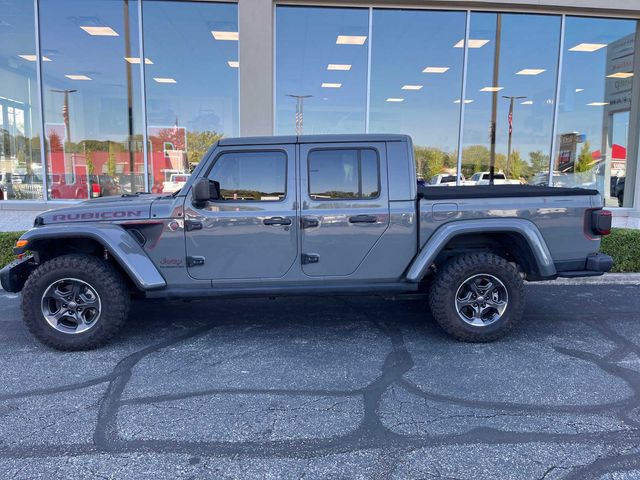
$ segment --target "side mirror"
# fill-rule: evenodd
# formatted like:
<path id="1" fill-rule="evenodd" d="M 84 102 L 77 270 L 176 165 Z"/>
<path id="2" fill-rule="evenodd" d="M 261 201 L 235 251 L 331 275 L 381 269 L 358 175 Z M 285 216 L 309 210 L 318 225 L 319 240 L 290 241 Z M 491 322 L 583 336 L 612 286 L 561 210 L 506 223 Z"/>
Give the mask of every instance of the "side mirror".
<path id="1" fill-rule="evenodd" d="M 194 184 L 192 188 L 192 203 L 196 206 L 201 208 L 210 200 L 216 200 L 220 199 L 220 187 L 219 182 L 209 180 L 206 178 L 199 178 Z"/>

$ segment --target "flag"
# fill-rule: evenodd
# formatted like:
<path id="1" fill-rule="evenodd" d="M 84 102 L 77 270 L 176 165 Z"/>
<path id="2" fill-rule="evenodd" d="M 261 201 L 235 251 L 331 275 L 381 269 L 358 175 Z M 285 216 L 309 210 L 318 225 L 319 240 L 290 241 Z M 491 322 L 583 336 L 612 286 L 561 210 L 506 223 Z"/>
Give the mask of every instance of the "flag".
<path id="1" fill-rule="evenodd" d="M 511 136 L 513 129 L 513 112 L 510 111 L 508 117 L 509 129 L 509 133 Z"/>

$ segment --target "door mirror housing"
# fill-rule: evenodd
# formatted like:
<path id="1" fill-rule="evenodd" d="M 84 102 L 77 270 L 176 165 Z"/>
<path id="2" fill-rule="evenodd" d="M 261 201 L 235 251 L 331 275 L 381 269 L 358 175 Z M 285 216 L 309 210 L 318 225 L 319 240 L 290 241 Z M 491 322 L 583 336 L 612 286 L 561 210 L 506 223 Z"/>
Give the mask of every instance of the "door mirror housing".
<path id="1" fill-rule="evenodd" d="M 220 187 L 219 182 L 210 180 L 206 178 L 199 178 L 194 184 L 192 188 L 192 202 L 194 206 L 201 208 L 210 200 L 220 200 Z"/>

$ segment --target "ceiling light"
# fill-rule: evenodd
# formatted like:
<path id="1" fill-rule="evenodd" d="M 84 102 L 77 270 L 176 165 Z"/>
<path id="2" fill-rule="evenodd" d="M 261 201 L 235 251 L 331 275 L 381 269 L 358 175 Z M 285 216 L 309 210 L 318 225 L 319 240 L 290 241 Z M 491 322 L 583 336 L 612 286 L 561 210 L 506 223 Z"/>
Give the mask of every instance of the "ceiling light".
<path id="1" fill-rule="evenodd" d="M 175 79 L 166 77 L 156 77 L 152 78 L 158 83 L 174 84 L 177 83 Z"/>
<path id="2" fill-rule="evenodd" d="M 577 93 L 583 92 L 584 90 L 584 88 L 576 88 L 575 91 Z"/>
<path id="3" fill-rule="evenodd" d="M 477 39 L 469 39 L 468 46 L 468 48 L 480 48 L 487 44 L 491 40 Z M 464 39 L 462 39 L 454 45 L 454 48 L 464 48 Z"/>
<path id="4" fill-rule="evenodd" d="M 521 105 L 532 105 L 534 102 L 532 100 L 529 100 L 521 102 Z"/>
<path id="5" fill-rule="evenodd" d="M 447 72 L 450 68 L 451 67 L 427 67 L 421 71 L 424 73 L 435 73 L 439 74 Z"/>
<path id="6" fill-rule="evenodd" d="M 140 57 L 124 57 L 124 58 L 128 63 L 135 64 L 140 64 L 141 62 Z M 145 57 L 145 64 L 153 64 L 153 63 L 150 59 Z"/>
<path id="7" fill-rule="evenodd" d="M 37 60 L 37 56 L 35 55 L 26 54 L 22 55 L 18 55 L 18 56 L 27 61 L 34 62 Z M 51 61 L 51 59 L 45 56 L 42 57 L 43 62 L 47 62 Z"/>
<path id="8" fill-rule="evenodd" d="M 547 70 L 545 69 L 522 69 L 515 74 L 518 75 L 538 75 L 545 72 Z"/>
<path id="9" fill-rule="evenodd" d="M 342 35 L 338 35 L 336 40 L 336 44 L 351 45 L 363 45 L 368 37 L 366 36 L 358 36 Z"/>
<path id="10" fill-rule="evenodd" d="M 473 100 L 471 99 L 467 99 L 463 102 L 466 104 L 469 104 L 473 102 Z M 460 99 L 458 99 L 453 102 L 453 103 L 458 104 L 460 104 L 461 103 Z"/>
<path id="11" fill-rule="evenodd" d="M 592 103 L 588 103 L 587 106 L 604 106 L 609 105 L 609 102 L 590 102 Z"/>
<path id="12" fill-rule="evenodd" d="M 569 51 L 580 52 L 594 52 L 605 47 L 607 47 L 607 44 L 585 43 L 581 43 L 569 49 Z"/>
<path id="13" fill-rule="evenodd" d="M 90 35 L 95 36 L 119 36 L 119 34 L 110 27 L 106 26 L 80 26 L 80 28 Z"/>
<path id="14" fill-rule="evenodd" d="M 617 78 L 624 79 L 628 78 L 633 77 L 634 74 L 629 72 L 616 72 L 616 73 L 608 75 L 607 74 L 607 78 Z"/>
<path id="15" fill-rule="evenodd" d="M 488 87 L 484 87 L 479 91 L 486 92 L 497 92 L 505 88 L 503 87 L 490 87 L 486 86 Z"/>
<path id="16" fill-rule="evenodd" d="M 228 41 L 238 41 L 239 39 L 239 32 L 231 31 L 211 31 L 212 34 L 215 40 Z"/>
<path id="17" fill-rule="evenodd" d="M 403 102 L 404 100 L 404 98 L 388 98 L 387 97 L 386 102 L 396 102 L 394 103 Z"/>
<path id="18" fill-rule="evenodd" d="M 329 83 L 325 82 L 321 84 L 322 89 L 323 88 L 341 88 L 342 84 L 343 83 Z"/>
<path id="19" fill-rule="evenodd" d="M 68 78 L 71 80 L 83 80 L 85 81 L 92 80 L 89 76 L 78 74 L 67 74 L 64 76 Z"/>
<path id="20" fill-rule="evenodd" d="M 344 71 L 348 71 L 351 69 L 352 65 L 348 64 L 328 64 L 327 69 L 327 70 Z"/>
<path id="21" fill-rule="evenodd" d="M 231 61 L 227 61 L 228 66 L 232 68 L 239 68 L 239 61 L 233 61 L 229 60 Z"/>
<path id="22" fill-rule="evenodd" d="M 421 90 L 423 87 L 423 85 L 405 85 L 400 88 L 403 90 L 415 90 L 413 91 Z"/>

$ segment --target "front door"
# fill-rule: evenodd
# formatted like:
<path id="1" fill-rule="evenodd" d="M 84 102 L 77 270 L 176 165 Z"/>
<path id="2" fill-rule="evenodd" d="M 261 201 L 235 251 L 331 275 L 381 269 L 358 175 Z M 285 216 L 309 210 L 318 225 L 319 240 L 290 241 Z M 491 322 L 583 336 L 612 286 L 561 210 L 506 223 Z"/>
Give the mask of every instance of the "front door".
<path id="1" fill-rule="evenodd" d="M 347 277 L 353 275 L 389 225 L 389 211 L 387 186 L 385 143 L 368 144 L 304 144 L 300 146 L 301 204 L 302 269 L 305 275 L 314 277 L 323 276 Z"/>
<path id="2" fill-rule="evenodd" d="M 223 147 L 217 151 L 211 167 L 205 176 L 220 183 L 221 199 L 209 201 L 203 208 L 194 208 L 188 196 L 186 200 L 185 221 L 186 250 L 189 274 L 195 279 L 229 280 L 276 279 L 284 276 L 298 258 L 297 242 L 298 220 L 296 209 L 295 145 L 274 145 L 268 147 Z"/>

